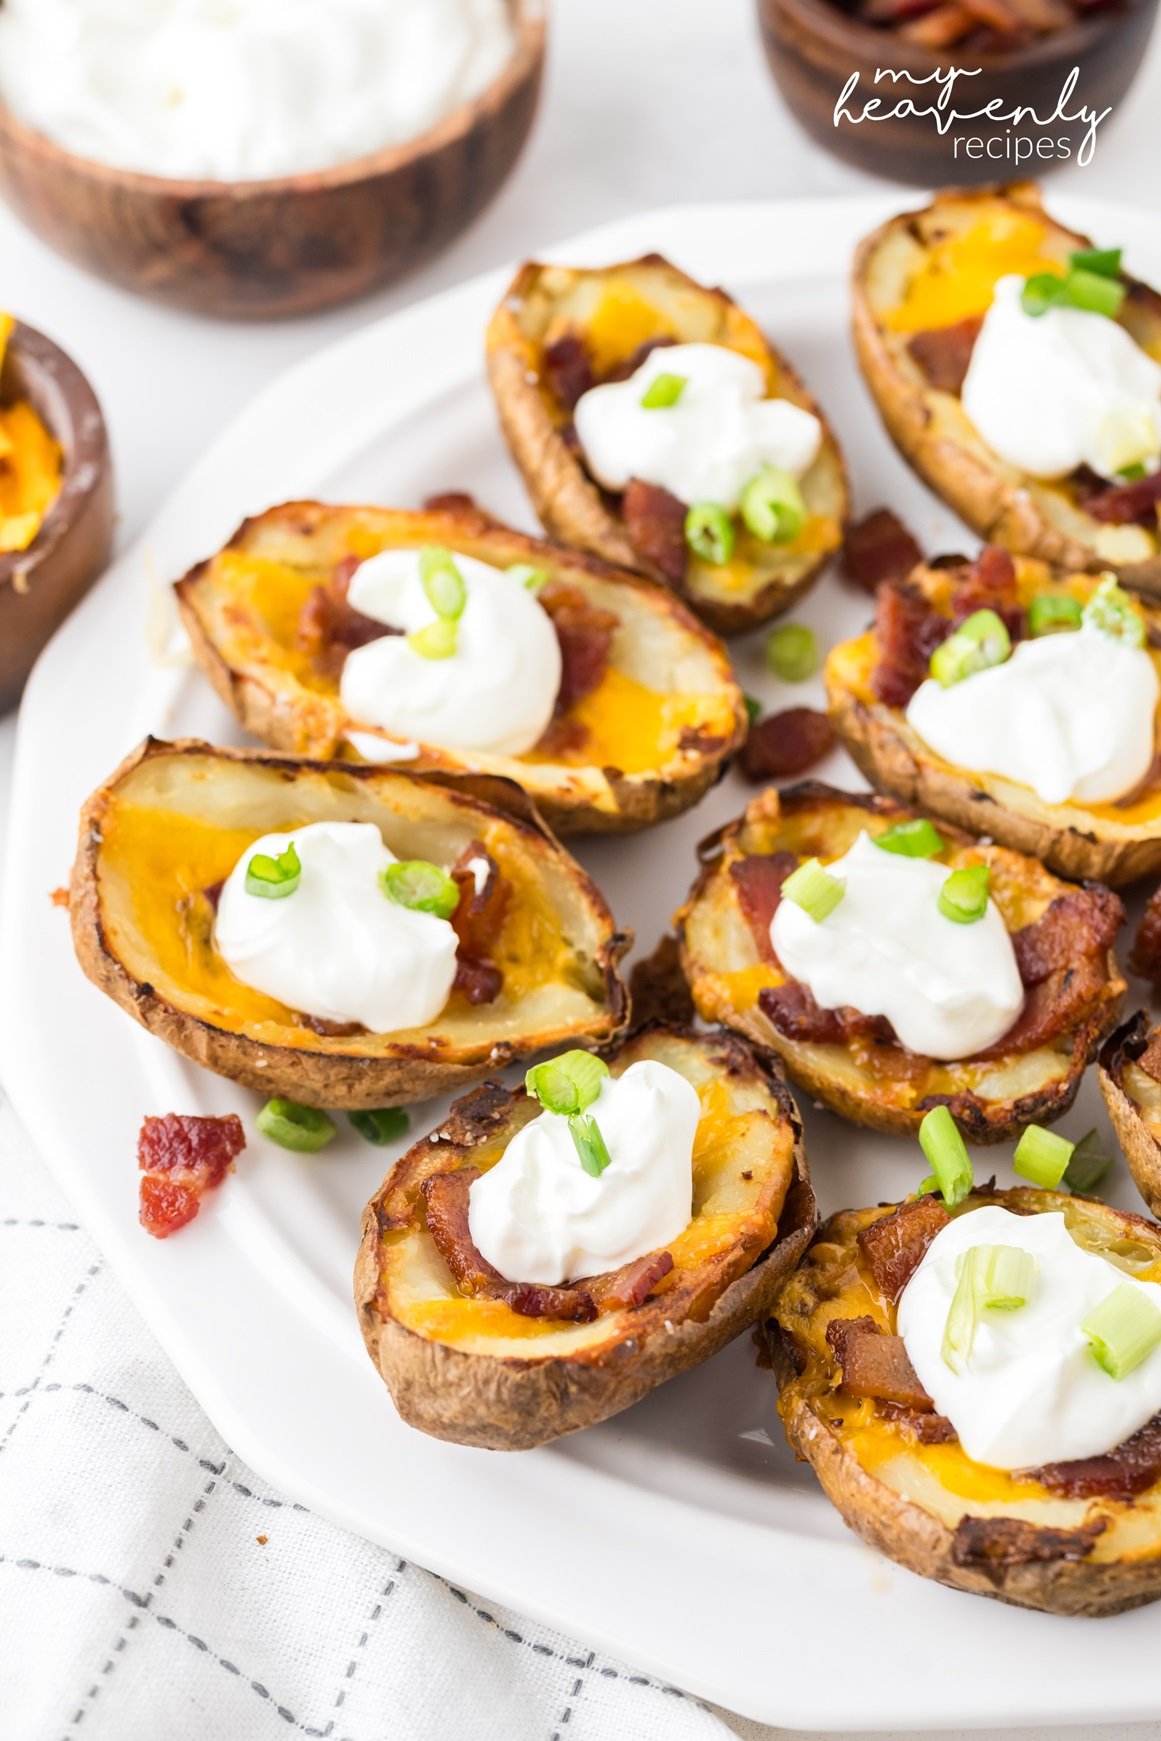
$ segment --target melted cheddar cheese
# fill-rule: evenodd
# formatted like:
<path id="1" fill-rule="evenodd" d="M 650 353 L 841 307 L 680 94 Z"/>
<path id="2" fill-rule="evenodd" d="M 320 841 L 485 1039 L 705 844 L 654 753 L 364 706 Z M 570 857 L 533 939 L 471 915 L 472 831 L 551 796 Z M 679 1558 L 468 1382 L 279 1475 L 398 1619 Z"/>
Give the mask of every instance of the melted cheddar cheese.
<path id="1" fill-rule="evenodd" d="M 0 555 L 24 551 L 33 543 L 47 514 L 60 493 L 62 474 L 62 452 L 31 404 L 21 398 L 0 406 Z M 15 324 L 13 317 L 0 313 L 0 372 L 2 376 L 7 347 Z"/>
<path id="2" fill-rule="evenodd" d="M 1046 251 L 1047 232 L 1043 223 L 1035 217 L 999 205 L 963 230 L 953 230 L 928 245 L 922 265 L 909 281 L 903 299 L 883 317 L 889 331 L 905 333 L 941 328 L 984 313 L 990 307 L 999 278 L 1013 274 L 1025 277 L 1040 273 L 1063 274 L 1067 262 Z"/>

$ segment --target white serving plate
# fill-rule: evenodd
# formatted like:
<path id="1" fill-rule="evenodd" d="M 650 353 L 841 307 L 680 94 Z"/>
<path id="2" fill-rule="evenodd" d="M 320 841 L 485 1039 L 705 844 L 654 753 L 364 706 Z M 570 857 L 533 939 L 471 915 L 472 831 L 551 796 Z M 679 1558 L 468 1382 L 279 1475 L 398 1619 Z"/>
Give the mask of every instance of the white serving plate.
<path id="1" fill-rule="evenodd" d="M 1156 1717 L 1155 1610 L 1094 1623 L 1032 1615 L 944 1590 L 898 1569 L 857 1543 L 785 1446 L 774 1409 L 774 1386 L 746 1339 L 611 1422 L 541 1451 L 508 1456 L 444 1446 L 403 1426 L 363 1350 L 349 1294 L 360 1210 L 393 1156 L 346 1137 L 315 1159 L 280 1152 L 253 1135 L 254 1098 L 188 1064 L 137 1028 L 82 978 L 50 891 L 67 879 L 79 803 L 145 733 L 240 741 L 232 721 L 196 671 L 151 663 L 145 629 L 149 589 L 213 550 L 246 514 L 303 494 L 410 506 L 434 489 L 469 488 L 494 511 L 531 527 L 530 509 L 501 445 L 481 366 L 483 324 L 509 275 L 500 271 L 365 328 L 290 371 L 228 430 L 60 632 L 35 670 L 20 718 L 0 960 L 0 1031 L 8 1089 L 41 1150 L 218 1430 L 267 1481 L 336 1522 L 665 1679 L 754 1718 L 810 1730 L 1099 1722 Z M 888 445 L 855 367 L 847 332 L 847 275 L 854 242 L 896 204 L 883 198 L 670 209 L 594 232 L 552 252 L 562 260 L 596 264 L 658 248 L 700 279 L 727 284 L 767 325 L 826 405 L 850 460 L 857 508 L 894 504 L 930 551 L 970 547 L 968 535 L 913 479 Z M 180 1237 L 158 1244 L 137 1227 L 135 1140 L 144 1113 L 236 1110 L 246 1115 L 251 1144 L 238 1171 Z M 693 879 L 695 842 L 744 806 L 749 790 L 733 775 L 689 815 L 636 839 L 581 842 L 577 853 L 648 950 Z M 808 1151 L 823 1211 L 902 1195 L 917 1182 L 921 1157 L 910 1142 L 875 1137 L 807 1108 Z M 1161 281 L 1161 226 L 1147 214 L 1060 200 L 1063 219 L 1124 245 L 1136 273 Z M 829 643 L 864 626 L 869 602 L 832 573 L 798 612 Z M 770 705 L 820 701 L 818 682 L 787 691 L 763 674 L 759 635 L 734 644 L 743 685 Z M 1091 1080 L 1065 1127 L 1074 1136 L 1104 1118 Z M 821 776 L 861 785 L 841 752 Z M 435 1105 L 412 1110 L 416 1133 L 442 1115 Z M 993 1149 L 991 1157 L 1007 1180 L 1011 1155 Z M 1137 1202 L 1122 1168 L 1119 1201 Z"/>

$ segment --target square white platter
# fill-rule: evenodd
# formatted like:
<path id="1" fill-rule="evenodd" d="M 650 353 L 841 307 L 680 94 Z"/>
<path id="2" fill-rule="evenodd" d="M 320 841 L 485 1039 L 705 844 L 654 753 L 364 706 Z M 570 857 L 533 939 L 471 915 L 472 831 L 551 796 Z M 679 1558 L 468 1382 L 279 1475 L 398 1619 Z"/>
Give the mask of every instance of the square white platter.
<path id="1" fill-rule="evenodd" d="M 20 717 L 0 958 L 0 1033 L 7 1086 L 27 1127 L 158 1336 L 223 1435 L 267 1481 L 334 1521 L 682 1687 L 760 1720 L 809 1729 L 1108 1722 L 1157 1716 L 1156 1612 L 1145 1610 L 1097 1623 L 1024 1613 L 935 1587 L 891 1566 L 852 1538 L 782 1439 L 771 1376 L 757 1368 L 748 1337 L 608 1424 L 531 1454 L 483 1453 L 431 1441 L 401 1424 L 363 1349 L 350 1299 L 359 1212 L 393 1157 L 348 1134 L 318 1158 L 285 1154 L 253 1135 L 254 1099 L 185 1062 L 137 1028 L 85 981 L 72 956 L 66 917 L 48 897 L 69 876 L 79 804 L 146 733 L 239 742 L 237 729 L 197 671 L 153 662 L 145 625 L 156 588 L 217 547 L 245 515 L 294 496 L 413 505 L 434 490 L 466 488 L 494 512 L 531 527 L 530 510 L 500 440 L 482 369 L 482 329 L 510 274 L 498 271 L 371 326 L 315 356 L 272 385 L 220 439 L 58 635 L 36 669 Z M 551 251 L 558 259 L 593 265 L 659 249 L 701 280 L 730 288 L 799 366 L 834 422 L 852 470 L 856 510 L 892 503 L 931 552 L 973 547 L 970 537 L 911 477 L 886 440 L 856 369 L 848 336 L 848 269 L 855 242 L 896 204 L 878 199 L 672 208 L 592 233 Z M 137 1226 L 135 1140 L 143 1114 L 237 1109 L 246 1119 L 251 1143 L 237 1171 L 187 1231 L 160 1245 Z M 743 808 L 749 790 L 732 774 L 692 814 L 639 837 L 580 843 L 576 850 L 644 951 L 650 949 L 694 877 L 696 841 Z M 921 1157 L 910 1142 L 877 1138 L 806 1107 L 808 1152 L 823 1211 L 900 1196 L 917 1182 Z M 1064 220 L 1123 246 L 1137 275 L 1161 282 L 1161 223 L 1144 213 L 1049 199 Z M 828 645 L 866 623 L 869 601 L 831 572 L 797 612 Z M 821 701 L 818 682 L 788 690 L 763 673 L 760 635 L 733 644 L 743 685 L 769 706 Z M 1074 1137 L 1103 1119 L 1091 1081 L 1064 1127 Z M 837 783 L 862 784 L 839 752 L 817 771 Z M 435 1104 L 411 1111 L 414 1135 L 443 1115 Z M 1009 1178 L 1009 1152 L 985 1158 Z M 1122 1167 L 1119 1200 L 1136 1204 Z"/>

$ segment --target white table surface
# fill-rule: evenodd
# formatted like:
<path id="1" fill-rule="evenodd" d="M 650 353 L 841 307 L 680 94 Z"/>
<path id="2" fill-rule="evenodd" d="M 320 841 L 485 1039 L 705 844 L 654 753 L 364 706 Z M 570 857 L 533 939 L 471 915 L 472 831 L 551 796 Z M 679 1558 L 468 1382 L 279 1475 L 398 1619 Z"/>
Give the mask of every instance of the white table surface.
<path id="1" fill-rule="evenodd" d="M 376 316 L 597 223 L 656 206 L 713 199 L 856 193 L 884 187 L 819 150 L 785 113 L 767 75 L 750 0 L 554 0 L 549 68 L 542 110 L 523 161 L 495 203 L 464 238 L 434 264 L 393 290 L 324 316 L 270 325 L 228 325 L 162 310 L 91 279 L 44 248 L 0 207 L 0 304 L 58 338 L 84 368 L 100 395 L 110 428 L 117 469 L 121 543 L 135 533 L 218 429 L 277 373 L 317 347 Z M 1161 101 L 1161 36 L 1158 32 L 1132 94 L 1100 129 L 1094 161 L 1084 168 L 1065 167 L 1048 186 L 1159 210 L 1153 119 Z M 15 720 L 0 720 L 0 830 L 6 811 Z M 1160 1732 L 1154 1726 L 1100 1731 L 1101 1741 L 1137 1741 Z"/>

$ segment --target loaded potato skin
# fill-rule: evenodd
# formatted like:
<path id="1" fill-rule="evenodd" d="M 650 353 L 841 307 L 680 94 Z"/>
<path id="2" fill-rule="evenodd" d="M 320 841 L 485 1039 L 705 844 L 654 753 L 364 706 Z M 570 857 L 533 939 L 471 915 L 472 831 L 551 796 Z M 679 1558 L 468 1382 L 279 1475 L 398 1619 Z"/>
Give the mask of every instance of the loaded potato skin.
<path id="1" fill-rule="evenodd" d="M 1098 1062 L 1098 1080 L 1113 1128 L 1138 1189 L 1154 1217 L 1161 1214 L 1161 1028 L 1151 1024 L 1144 1011 L 1138 1011 L 1109 1037 L 1101 1049 Z"/>
<path id="2" fill-rule="evenodd" d="M 406 1422 L 434 1436 L 487 1449 L 526 1449 L 602 1421 L 705 1358 L 764 1315 L 808 1243 L 817 1221 L 797 1114 L 774 1058 L 731 1035 L 652 1025 L 605 1055 L 615 1077 L 640 1060 L 659 1060 L 692 1082 L 702 1103 L 693 1160 L 693 1219 L 675 1241 L 618 1272 L 560 1289 L 502 1286 L 498 1277 L 457 1283 L 433 1235 L 432 1180 L 460 1180 L 496 1165 L 511 1140 L 540 1110 L 523 1088 L 511 1091 L 491 1082 L 455 1105 L 444 1125 L 404 1154 L 366 1210 L 355 1276 L 356 1303 L 368 1352 Z M 590 1290 L 599 1303 L 596 1315 L 571 1320 L 544 1314 L 577 1289 Z"/>
<path id="3" fill-rule="evenodd" d="M 841 451 L 821 411 L 790 365 L 750 318 L 723 290 L 703 287 L 657 254 L 601 269 L 585 270 L 529 262 L 522 266 L 490 321 L 487 337 L 488 371 L 504 435 L 543 526 L 564 544 L 640 573 L 678 592 L 704 621 L 723 635 L 745 632 L 781 614 L 812 585 L 826 563 L 839 549 L 849 508 L 849 490 Z M 766 374 L 768 392 L 819 417 L 823 430 L 821 450 L 801 481 L 807 518 L 795 538 L 783 544 L 763 543 L 742 528 L 730 559 L 717 565 L 693 555 L 683 540 L 683 519 L 689 505 L 634 478 L 623 493 L 605 491 L 587 471 L 572 419 L 576 401 L 589 387 L 627 378 L 656 346 L 697 343 L 722 346 L 760 365 Z"/>
<path id="4" fill-rule="evenodd" d="M 897 1360 L 896 1305 L 900 1293 L 947 1214 L 931 1197 L 839 1213 L 826 1222 L 780 1296 L 766 1331 L 780 1391 L 778 1407 L 790 1445 L 814 1470 L 827 1496 L 854 1532 L 903 1567 L 956 1589 L 1051 1613 L 1091 1617 L 1119 1612 L 1161 1597 L 1161 1437 L 1154 1422 L 1108 1456 L 1013 1473 L 972 1462 L 951 1426 L 922 1395 L 891 1401 L 881 1375 Z M 1076 1242 L 1141 1280 L 1161 1280 L 1161 1229 L 1143 1218 L 1076 1195 L 1021 1187 L 1008 1191 L 974 1190 L 954 1214 L 992 1203 L 1020 1215 L 1060 1212 Z M 858 1355 L 869 1347 L 877 1351 L 878 1378 Z"/>

